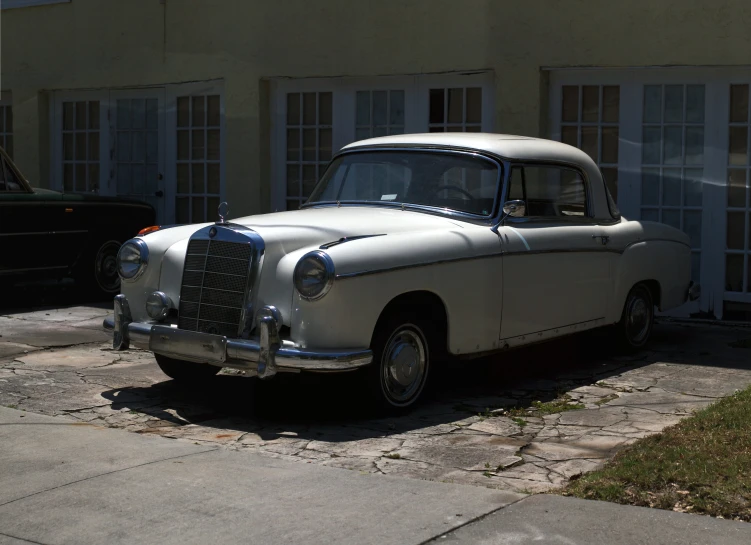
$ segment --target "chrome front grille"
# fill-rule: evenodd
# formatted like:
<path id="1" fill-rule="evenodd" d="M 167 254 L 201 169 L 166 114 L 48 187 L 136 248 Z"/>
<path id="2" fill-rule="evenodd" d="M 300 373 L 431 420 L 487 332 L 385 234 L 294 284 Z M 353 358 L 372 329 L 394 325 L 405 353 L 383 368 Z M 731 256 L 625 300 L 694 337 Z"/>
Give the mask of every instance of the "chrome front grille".
<path id="1" fill-rule="evenodd" d="M 180 295 L 178 325 L 180 329 L 209 333 L 231 337 L 237 337 L 241 327 L 246 295 L 246 288 L 251 268 L 252 246 L 250 242 L 231 242 L 220 240 L 193 239 L 189 243 L 186 256 Z"/>

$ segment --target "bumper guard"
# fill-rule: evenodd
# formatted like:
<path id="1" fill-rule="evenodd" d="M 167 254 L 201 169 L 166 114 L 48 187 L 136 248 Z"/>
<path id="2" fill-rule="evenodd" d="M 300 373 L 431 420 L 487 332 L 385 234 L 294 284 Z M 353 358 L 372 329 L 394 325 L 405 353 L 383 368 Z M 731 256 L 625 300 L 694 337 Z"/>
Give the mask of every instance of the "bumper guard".
<path id="1" fill-rule="evenodd" d="M 372 352 L 368 349 L 311 349 L 301 348 L 280 339 L 275 309 L 266 306 L 260 313 L 259 330 L 259 339 L 237 339 L 211 334 L 177 329 L 171 324 L 133 322 L 127 298 L 122 294 L 116 296 L 114 302 L 114 316 L 106 318 L 103 323 L 104 330 L 113 331 L 113 349 L 124 350 L 132 345 L 174 358 L 245 370 L 262 378 L 270 378 L 280 371 L 350 371 L 369 364 L 372 360 Z"/>

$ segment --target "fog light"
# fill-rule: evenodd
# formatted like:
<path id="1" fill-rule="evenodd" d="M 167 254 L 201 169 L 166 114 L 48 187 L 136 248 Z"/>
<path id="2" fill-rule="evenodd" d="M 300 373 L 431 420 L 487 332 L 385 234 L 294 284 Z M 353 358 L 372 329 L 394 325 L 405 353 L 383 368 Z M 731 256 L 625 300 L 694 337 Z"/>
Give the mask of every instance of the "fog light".
<path id="1" fill-rule="evenodd" d="M 147 298 L 146 307 L 147 314 L 154 320 L 162 320 L 166 318 L 172 305 L 169 297 L 164 293 L 160 291 L 155 291 Z"/>

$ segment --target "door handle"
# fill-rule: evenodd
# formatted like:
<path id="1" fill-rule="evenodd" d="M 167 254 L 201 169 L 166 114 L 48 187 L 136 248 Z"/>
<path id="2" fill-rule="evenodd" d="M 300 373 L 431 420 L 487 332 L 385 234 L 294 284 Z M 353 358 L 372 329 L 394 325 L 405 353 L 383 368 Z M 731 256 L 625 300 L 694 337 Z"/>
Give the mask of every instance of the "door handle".
<path id="1" fill-rule="evenodd" d="M 609 243 L 609 239 L 610 237 L 606 235 L 592 235 L 592 238 L 595 239 L 600 238 L 601 240 L 602 245 L 606 245 Z"/>
<path id="2" fill-rule="evenodd" d="M 163 197 L 164 194 L 162 190 L 158 190 L 153 194 L 157 197 Z"/>

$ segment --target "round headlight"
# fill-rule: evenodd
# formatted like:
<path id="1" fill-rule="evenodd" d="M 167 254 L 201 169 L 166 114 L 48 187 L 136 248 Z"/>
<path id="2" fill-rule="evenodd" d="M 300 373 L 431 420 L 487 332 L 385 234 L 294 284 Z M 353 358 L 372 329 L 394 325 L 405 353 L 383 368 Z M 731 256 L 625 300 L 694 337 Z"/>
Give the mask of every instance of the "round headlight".
<path id="1" fill-rule="evenodd" d="M 146 310 L 148 315 L 153 319 L 158 320 L 162 320 L 166 318 L 171 307 L 171 300 L 166 294 L 160 291 L 155 291 L 146 299 Z"/>
<path id="2" fill-rule="evenodd" d="M 334 265 L 332 260 L 329 255 L 321 251 L 314 251 L 303 256 L 297 264 L 294 271 L 294 283 L 295 287 L 303 299 L 312 300 L 318 299 L 322 297 L 329 291 L 334 280 Z"/>
<path id="3" fill-rule="evenodd" d="M 131 239 L 121 246 L 117 256 L 117 268 L 119 276 L 124 280 L 134 280 L 142 274 L 148 263 L 148 247 L 141 239 Z"/>

